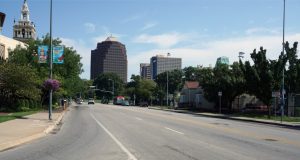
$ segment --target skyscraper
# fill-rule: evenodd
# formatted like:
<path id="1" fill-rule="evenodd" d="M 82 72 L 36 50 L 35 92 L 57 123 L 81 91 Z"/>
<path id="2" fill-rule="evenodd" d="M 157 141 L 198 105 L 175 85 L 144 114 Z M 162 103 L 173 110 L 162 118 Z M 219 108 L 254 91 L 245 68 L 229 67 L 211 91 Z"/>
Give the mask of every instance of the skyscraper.
<path id="1" fill-rule="evenodd" d="M 214 66 L 218 66 L 220 64 L 224 64 L 229 65 L 229 58 L 227 57 L 224 56 L 217 58 L 216 65 Z"/>
<path id="2" fill-rule="evenodd" d="M 21 17 L 19 21 L 18 22 L 14 21 L 13 32 L 13 39 L 18 40 L 24 42 L 28 42 L 28 40 L 33 39 L 35 40 L 36 38 L 36 31 L 35 26 L 33 22 L 31 22 L 29 17 L 30 15 L 29 8 L 27 2 L 27 0 L 24 0 L 24 2 L 21 9 Z"/>
<path id="3" fill-rule="evenodd" d="M 91 51 L 91 65 L 90 78 L 93 79 L 97 78 L 98 75 L 103 73 L 107 73 L 112 72 L 110 73 L 115 73 L 120 76 L 121 79 L 125 82 L 127 82 L 127 72 L 128 68 L 127 63 L 128 65 L 125 45 L 117 41 L 118 40 L 114 37 L 110 36 L 106 40 L 102 42 L 97 44 L 97 48 L 96 49 Z"/>
<path id="4" fill-rule="evenodd" d="M 150 60 L 151 75 L 151 79 L 155 79 L 157 75 L 166 71 L 171 71 L 177 69 L 179 69 L 180 70 L 182 66 L 182 60 L 181 58 L 167 57 L 166 57 L 162 55 L 159 55 L 152 57 Z"/>
<path id="5" fill-rule="evenodd" d="M 140 66 L 140 76 L 145 79 L 151 79 L 151 71 L 150 64 L 148 63 L 141 63 Z"/>

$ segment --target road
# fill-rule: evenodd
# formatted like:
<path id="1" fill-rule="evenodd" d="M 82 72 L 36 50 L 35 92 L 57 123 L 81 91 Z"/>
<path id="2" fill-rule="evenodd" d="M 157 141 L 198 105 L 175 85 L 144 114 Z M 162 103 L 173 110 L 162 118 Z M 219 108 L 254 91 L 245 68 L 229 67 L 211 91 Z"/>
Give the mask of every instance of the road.
<path id="1" fill-rule="evenodd" d="M 54 130 L 52 134 L 24 145 L 0 153 L 0 160 L 129 160 L 217 160 L 281 160 L 285 159 L 290 160 L 300 160 L 300 131 L 267 125 L 212 118 L 186 114 L 147 109 L 147 108 L 117 106 L 97 104 L 88 106 L 83 104 L 71 108 L 64 118 L 61 126 Z"/>

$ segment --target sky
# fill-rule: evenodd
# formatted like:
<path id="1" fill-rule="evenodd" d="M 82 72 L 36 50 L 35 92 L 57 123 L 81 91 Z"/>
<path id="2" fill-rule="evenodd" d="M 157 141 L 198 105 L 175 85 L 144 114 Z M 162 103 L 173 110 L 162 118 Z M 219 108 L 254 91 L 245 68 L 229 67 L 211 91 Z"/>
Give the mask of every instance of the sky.
<path id="1" fill-rule="evenodd" d="M 238 60 L 238 53 L 242 52 L 246 53 L 243 60 L 251 60 L 250 55 L 254 49 L 259 49 L 262 45 L 267 51 L 267 57 L 270 59 L 277 59 L 282 49 L 283 21 L 283 0 L 53 0 L 53 36 L 61 39 L 66 46 L 74 48 L 82 58 L 84 72 L 80 76 L 86 79 L 90 79 L 90 58 L 91 50 L 95 49 L 98 42 L 102 42 L 110 35 L 117 37 L 120 42 L 126 45 L 128 61 L 128 79 L 134 74 L 139 74 L 139 63 L 149 63 L 152 56 L 170 53 L 172 57 L 177 57 L 182 58 L 182 67 L 201 65 L 205 67 L 212 65 L 214 66 L 218 57 L 225 56 L 229 57 L 230 63 Z M 49 16 L 50 0 L 27 0 L 30 11 L 30 20 L 36 24 L 37 33 L 40 38 L 49 32 Z M 285 41 L 292 43 L 300 40 L 300 0 L 286 0 L 286 8 Z M 0 12 L 4 12 L 7 16 L 4 25 L 2 34 L 9 37 L 12 37 L 14 19 L 19 20 L 21 7 L 24 0 L 0 0 Z"/>

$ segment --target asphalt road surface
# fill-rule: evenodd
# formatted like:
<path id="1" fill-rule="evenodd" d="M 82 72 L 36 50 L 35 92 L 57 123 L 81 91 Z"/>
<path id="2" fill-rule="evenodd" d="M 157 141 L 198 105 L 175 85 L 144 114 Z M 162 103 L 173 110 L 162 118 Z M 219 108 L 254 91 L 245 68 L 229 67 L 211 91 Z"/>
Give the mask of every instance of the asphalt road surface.
<path id="1" fill-rule="evenodd" d="M 187 114 L 169 112 L 136 107 L 128 107 L 98 104 L 94 105 L 89 105 L 84 104 L 71 108 L 62 121 L 62 125 L 53 131 L 50 135 L 32 142 L 0 153 L 0 160 L 130 160 L 239 160 L 300 160 L 300 131 L 267 125 L 212 118 L 198 116 Z"/>

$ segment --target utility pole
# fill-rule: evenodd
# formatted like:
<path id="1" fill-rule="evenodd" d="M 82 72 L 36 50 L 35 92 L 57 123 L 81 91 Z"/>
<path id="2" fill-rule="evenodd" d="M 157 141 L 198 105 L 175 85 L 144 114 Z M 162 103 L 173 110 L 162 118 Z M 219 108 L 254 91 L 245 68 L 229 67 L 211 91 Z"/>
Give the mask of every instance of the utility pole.
<path id="1" fill-rule="evenodd" d="M 168 86 L 169 88 L 168 81 L 169 81 L 168 78 L 168 70 L 169 72 L 168 64 L 170 63 L 167 63 L 167 68 L 166 66 L 167 72 L 167 99 L 166 97 L 167 102 L 167 106 L 168 106 L 169 96 L 169 91 Z M 168 53 L 167 53 L 167 58 L 172 54 Z M 168 59 L 167 60 L 168 62 Z"/>
<path id="2" fill-rule="evenodd" d="M 52 81 L 53 76 L 52 73 L 53 66 L 52 53 L 53 51 L 52 42 L 53 44 L 52 39 L 52 0 L 50 0 L 50 55 L 49 53 L 50 57 L 50 73 L 49 77 Z M 52 101 L 53 89 L 51 88 L 49 92 L 49 120 L 52 120 Z"/>
<path id="3" fill-rule="evenodd" d="M 284 64 L 282 72 L 282 81 L 281 96 L 281 122 L 282 124 L 282 119 L 284 115 L 285 97 L 284 94 L 285 94 L 284 83 L 284 76 L 285 76 L 284 72 L 285 68 L 285 64 Z M 284 0 L 283 9 L 283 33 L 282 48 L 282 55 L 284 55 L 285 47 L 285 4 L 286 0 Z"/>
<path id="4" fill-rule="evenodd" d="M 221 102 L 222 92 L 220 91 L 218 92 L 219 100 L 219 112 L 221 115 Z"/>

